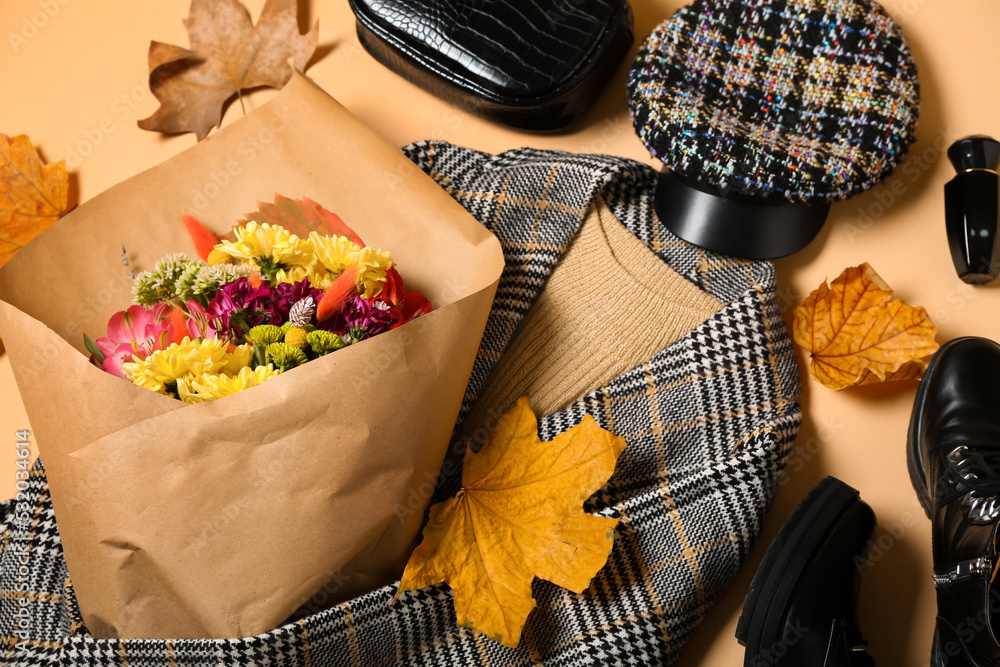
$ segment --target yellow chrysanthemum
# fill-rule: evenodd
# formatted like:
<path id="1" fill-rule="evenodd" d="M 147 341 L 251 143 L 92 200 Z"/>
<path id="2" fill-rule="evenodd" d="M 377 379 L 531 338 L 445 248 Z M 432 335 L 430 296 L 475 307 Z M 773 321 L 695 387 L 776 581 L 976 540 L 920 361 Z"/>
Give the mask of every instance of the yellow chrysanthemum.
<path id="1" fill-rule="evenodd" d="M 357 266 L 358 272 L 356 283 L 359 292 L 366 298 L 371 298 L 381 293 L 382 285 L 386 280 L 386 272 L 394 265 L 389 253 L 372 247 L 361 247 L 344 237 L 328 237 L 312 232 L 308 238 L 316 258 L 331 274 L 331 279 L 351 266 Z M 324 289 L 330 285 L 317 285 Z"/>
<path id="2" fill-rule="evenodd" d="M 310 286 L 325 290 L 333 283 L 336 277 L 324 268 L 322 264 L 317 263 L 315 266 L 316 268 L 310 271 L 308 275 Z"/>
<path id="3" fill-rule="evenodd" d="M 370 247 L 364 247 L 358 254 L 356 260 L 358 267 L 358 275 L 356 279 L 356 286 L 364 298 L 368 299 L 379 295 L 386 280 L 386 272 L 393 266 L 393 262 L 388 252 Z"/>
<path id="4" fill-rule="evenodd" d="M 205 373 L 196 378 L 178 383 L 178 391 L 181 399 L 189 403 L 195 403 L 227 397 L 259 384 L 279 374 L 279 372 L 270 365 L 252 369 L 244 366 L 236 375 Z"/>
<path id="5" fill-rule="evenodd" d="M 279 270 L 275 275 L 275 281 L 282 283 L 296 283 L 308 278 L 311 287 L 322 289 L 326 289 L 333 281 L 335 277 L 319 262 L 315 262 L 307 267 L 301 265 L 293 266 L 288 269 Z"/>
<path id="6" fill-rule="evenodd" d="M 186 376 L 177 380 L 176 389 L 177 387 L 177 397 L 186 403 L 193 404 L 202 402 L 203 400 L 196 395 L 194 390 L 191 386 L 192 376 Z"/>
<path id="7" fill-rule="evenodd" d="M 308 238 L 314 257 L 331 273 L 336 276 L 343 272 L 347 267 L 356 262 L 358 253 L 362 248 L 343 236 L 322 236 L 315 232 L 311 232 Z"/>
<path id="8" fill-rule="evenodd" d="M 250 342 L 245 344 L 233 347 L 231 351 L 227 352 L 226 359 L 226 365 L 222 368 L 222 372 L 229 375 L 235 375 L 241 372 L 245 368 L 250 365 L 253 354 L 253 346 Z"/>
<path id="9" fill-rule="evenodd" d="M 235 228 L 236 242 L 224 241 L 218 244 L 215 249 L 231 257 L 260 266 L 257 260 L 268 259 L 290 266 L 300 265 L 307 266 L 314 262 L 311 244 L 278 225 L 260 224 L 251 220 L 245 226 Z"/>
<path id="10" fill-rule="evenodd" d="M 133 356 L 133 362 L 123 363 L 123 372 L 134 384 L 169 395 L 168 386 L 176 384 L 178 380 L 185 377 L 218 372 L 228 364 L 227 348 L 229 344 L 225 340 L 211 339 L 190 339 L 185 337 L 181 343 L 174 343 L 162 350 L 155 351 L 143 359 Z"/>

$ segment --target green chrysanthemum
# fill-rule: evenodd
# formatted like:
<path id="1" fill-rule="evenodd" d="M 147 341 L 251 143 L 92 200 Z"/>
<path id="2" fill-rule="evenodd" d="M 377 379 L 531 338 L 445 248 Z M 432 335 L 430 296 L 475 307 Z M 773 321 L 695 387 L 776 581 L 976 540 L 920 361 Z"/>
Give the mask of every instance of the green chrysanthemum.
<path id="1" fill-rule="evenodd" d="M 266 346 L 266 353 L 267 361 L 283 372 L 307 362 L 308 358 L 305 352 L 293 346 L 283 342 L 275 342 Z"/>
<path id="2" fill-rule="evenodd" d="M 356 326 L 348 329 L 347 334 L 348 344 L 352 344 L 366 339 L 370 337 L 368 330 L 363 326 Z"/>
<path id="3" fill-rule="evenodd" d="M 321 356 L 345 347 L 345 343 L 340 335 L 324 330 L 316 330 L 306 334 L 306 341 L 315 355 Z"/>
<path id="4" fill-rule="evenodd" d="M 273 325 L 266 324 L 253 327 L 246 335 L 246 340 L 252 343 L 256 346 L 265 347 L 282 340 L 284 333 L 281 327 Z"/>

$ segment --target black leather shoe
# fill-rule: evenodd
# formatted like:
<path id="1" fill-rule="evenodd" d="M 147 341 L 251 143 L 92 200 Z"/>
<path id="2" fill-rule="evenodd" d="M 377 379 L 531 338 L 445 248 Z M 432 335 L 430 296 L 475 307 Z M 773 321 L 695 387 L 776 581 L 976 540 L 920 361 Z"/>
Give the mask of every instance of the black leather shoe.
<path id="1" fill-rule="evenodd" d="M 737 625 L 736 636 L 746 648 L 744 667 L 873 667 L 874 661 L 866 652 L 867 645 L 857 626 L 856 597 L 876 523 L 873 510 L 860 499 L 857 490 L 832 477 L 827 477 L 809 492 L 789 517 L 770 546 L 753 580 Z"/>
<path id="2" fill-rule="evenodd" d="M 1000 591 L 991 582 L 997 571 L 997 528 L 1000 511 L 1000 345 L 982 338 L 960 338 L 946 343 L 932 359 L 922 381 L 914 405 L 908 438 L 908 462 L 912 483 L 932 525 L 932 547 L 938 614 L 931 663 L 932 667 L 993 667 L 1000 664 L 1000 645 L 995 634 L 1000 627 Z"/>

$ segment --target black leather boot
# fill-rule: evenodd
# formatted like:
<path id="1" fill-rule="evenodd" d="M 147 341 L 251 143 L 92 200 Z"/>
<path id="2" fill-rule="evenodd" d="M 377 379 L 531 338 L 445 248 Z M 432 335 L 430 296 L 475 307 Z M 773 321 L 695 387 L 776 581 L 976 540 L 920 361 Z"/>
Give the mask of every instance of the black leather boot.
<path id="1" fill-rule="evenodd" d="M 992 583 L 997 571 L 997 528 L 1000 511 L 1000 345 L 982 338 L 961 338 L 946 343 L 932 359 L 922 381 L 914 405 L 908 438 L 908 462 L 912 483 L 932 524 L 932 549 L 938 612 L 931 662 L 932 667 L 993 667 L 1000 664 L 1000 648 L 996 634 L 1000 627 L 1000 590 Z"/>
<path id="2" fill-rule="evenodd" d="M 736 636 L 746 648 L 744 667 L 873 667 L 874 661 L 866 652 L 867 645 L 857 626 L 856 597 L 876 523 L 873 510 L 860 499 L 857 490 L 832 477 L 827 477 L 809 492 L 789 517 L 770 546 L 753 580 L 737 626 Z"/>

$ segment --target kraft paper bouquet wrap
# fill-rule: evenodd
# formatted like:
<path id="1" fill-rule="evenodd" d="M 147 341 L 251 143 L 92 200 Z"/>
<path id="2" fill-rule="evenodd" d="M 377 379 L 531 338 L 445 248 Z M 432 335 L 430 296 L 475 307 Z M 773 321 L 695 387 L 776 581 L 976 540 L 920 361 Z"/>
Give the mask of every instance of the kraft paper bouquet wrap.
<path id="1" fill-rule="evenodd" d="M 89 631 L 97 637 L 225 638 L 253 635 L 280 625 L 322 588 L 328 598 L 342 599 L 397 579 L 418 537 L 431 485 L 442 463 L 504 261 L 497 240 L 428 177 L 304 77 L 296 75 L 275 99 L 191 149 L 85 203 L 28 245 L 0 273 L 0 330 L 45 466 L 69 572 Z M 310 198 L 341 217 L 369 244 L 390 251 L 408 284 L 428 297 L 435 310 L 393 330 L 300 366 L 233 396 L 192 406 L 109 375 L 88 362 L 82 334 L 102 331 L 111 314 L 131 304 L 131 279 L 122 263 L 122 245 L 132 268 L 141 271 L 169 252 L 193 252 L 180 215 L 189 213 L 220 234 L 276 193 L 292 198 Z"/>

